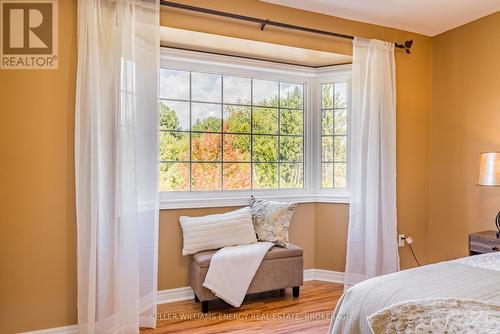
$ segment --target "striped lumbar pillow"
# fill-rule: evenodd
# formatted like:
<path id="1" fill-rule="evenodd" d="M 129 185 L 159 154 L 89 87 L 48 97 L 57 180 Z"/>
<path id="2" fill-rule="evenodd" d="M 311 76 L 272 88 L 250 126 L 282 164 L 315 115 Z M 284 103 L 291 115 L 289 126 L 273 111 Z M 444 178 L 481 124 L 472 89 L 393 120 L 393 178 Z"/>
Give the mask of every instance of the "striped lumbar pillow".
<path id="1" fill-rule="evenodd" d="M 251 212 L 249 206 L 244 208 L 222 214 L 216 214 L 199 217 L 180 216 L 179 220 L 183 231 L 183 239 L 184 241 L 182 254 L 187 255 L 196 253 L 200 251 L 218 249 L 223 247 L 244 244 L 249 244 L 257 242 L 256 235 L 253 224 Z"/>

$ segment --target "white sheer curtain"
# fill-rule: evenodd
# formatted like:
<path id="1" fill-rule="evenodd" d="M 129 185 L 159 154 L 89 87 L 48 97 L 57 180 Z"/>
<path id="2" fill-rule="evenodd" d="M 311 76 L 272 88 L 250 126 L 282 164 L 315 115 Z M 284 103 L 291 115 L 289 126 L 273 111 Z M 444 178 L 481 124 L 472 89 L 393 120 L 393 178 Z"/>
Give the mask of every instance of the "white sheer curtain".
<path id="1" fill-rule="evenodd" d="M 79 0 L 78 5 L 78 54 L 75 140 L 78 264 L 78 322 L 81 333 L 138 333 L 140 327 L 155 327 L 157 282 L 158 204 L 157 174 L 158 134 L 157 81 L 159 58 L 159 0 Z"/>
<path id="2" fill-rule="evenodd" d="M 350 157 L 350 186 L 351 194 L 345 277 L 345 286 L 349 287 L 365 279 L 400 270 L 397 241 L 396 182 L 396 92 L 394 47 L 392 43 L 375 40 L 365 40 L 356 38 L 353 43 L 352 104 Z"/>

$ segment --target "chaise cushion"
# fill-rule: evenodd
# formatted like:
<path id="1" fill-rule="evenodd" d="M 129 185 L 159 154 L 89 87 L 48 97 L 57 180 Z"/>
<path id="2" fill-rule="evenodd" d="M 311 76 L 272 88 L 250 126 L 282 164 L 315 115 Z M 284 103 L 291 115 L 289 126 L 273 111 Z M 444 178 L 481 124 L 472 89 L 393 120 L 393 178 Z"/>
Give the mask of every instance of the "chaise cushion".
<path id="1" fill-rule="evenodd" d="M 284 248 L 275 246 L 270 249 L 266 254 L 263 261 L 268 260 L 280 259 L 292 257 L 303 256 L 303 250 L 299 247 L 290 243 L 288 248 Z M 193 255 L 193 261 L 201 268 L 208 268 L 213 255 L 218 250 L 211 250 L 209 251 L 205 251 L 199 252 Z"/>

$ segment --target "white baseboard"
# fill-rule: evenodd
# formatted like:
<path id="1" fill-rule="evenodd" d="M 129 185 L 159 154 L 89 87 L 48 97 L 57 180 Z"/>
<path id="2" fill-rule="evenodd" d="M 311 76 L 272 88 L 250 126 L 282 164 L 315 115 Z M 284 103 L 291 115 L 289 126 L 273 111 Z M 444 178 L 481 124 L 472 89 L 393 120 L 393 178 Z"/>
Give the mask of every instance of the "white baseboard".
<path id="1" fill-rule="evenodd" d="M 344 282 L 344 273 L 342 272 L 333 271 L 320 269 L 306 269 L 308 270 L 304 270 L 304 281 L 316 280 L 321 281 L 336 283 L 340 283 L 343 284 Z"/>
<path id="2" fill-rule="evenodd" d="M 78 333 L 78 326 L 76 325 L 72 325 L 70 326 L 58 327 L 32 331 L 27 332 L 23 332 L 23 334 L 74 334 Z"/>
<path id="3" fill-rule="evenodd" d="M 194 293 L 190 286 L 172 289 L 158 291 L 157 298 L 157 303 L 160 304 L 170 303 L 174 302 L 187 300 L 194 299 Z"/>
<path id="4" fill-rule="evenodd" d="M 194 293 L 190 286 L 178 288 L 158 291 L 157 300 L 158 304 L 163 304 L 194 299 Z M 344 283 L 344 273 L 340 272 L 318 269 L 306 269 L 304 272 L 304 281 L 308 281 L 315 280 L 336 283 Z M 62 327 L 52 328 L 27 332 L 23 334 L 78 334 L 78 326 L 76 325 Z"/>

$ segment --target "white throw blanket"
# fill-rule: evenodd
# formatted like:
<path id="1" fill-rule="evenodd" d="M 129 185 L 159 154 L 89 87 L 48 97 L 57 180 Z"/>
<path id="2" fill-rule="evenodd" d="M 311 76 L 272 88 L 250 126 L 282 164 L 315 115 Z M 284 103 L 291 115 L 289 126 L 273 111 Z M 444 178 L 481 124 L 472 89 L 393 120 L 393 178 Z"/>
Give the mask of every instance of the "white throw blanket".
<path id="1" fill-rule="evenodd" d="M 253 244 L 225 247 L 216 252 L 212 257 L 206 277 L 203 286 L 209 289 L 218 297 L 235 307 L 239 307 L 243 301 L 252 280 L 267 252 L 274 244 L 270 242 L 258 242 Z"/>
<path id="2" fill-rule="evenodd" d="M 472 300 L 448 299 L 424 299 L 422 300 L 414 300 L 395 304 L 389 307 L 383 309 L 368 317 L 368 321 L 374 334 L 385 333 L 383 334 L 410 333 L 431 333 L 438 334 L 443 333 L 466 334 L 475 334 L 479 333 L 490 334 L 500 334 L 500 303 L 490 303 Z"/>

